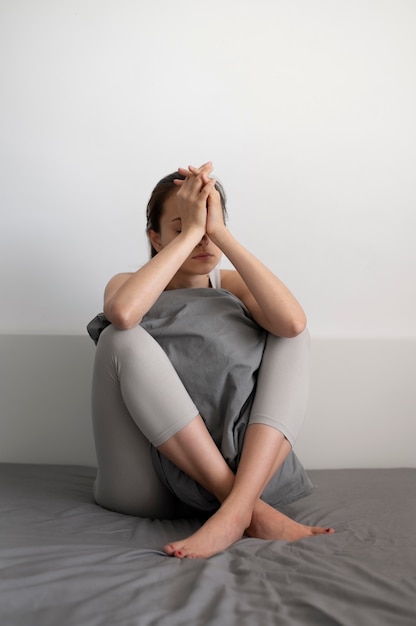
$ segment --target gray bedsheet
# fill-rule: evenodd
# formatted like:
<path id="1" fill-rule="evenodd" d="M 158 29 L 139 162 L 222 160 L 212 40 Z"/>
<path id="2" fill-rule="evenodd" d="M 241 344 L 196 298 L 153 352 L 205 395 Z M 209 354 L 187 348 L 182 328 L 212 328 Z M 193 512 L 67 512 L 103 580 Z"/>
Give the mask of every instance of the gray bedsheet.
<path id="1" fill-rule="evenodd" d="M 95 469 L 85 467 L 16 465 L 2 464 L 0 470 L 0 626 L 148 626 L 152 625 L 261 626 L 275 625 L 416 626 L 416 469 L 344 470 L 310 471 L 309 475 L 318 486 L 312 494 L 286 507 L 286 511 L 302 522 L 336 526 L 335 535 L 310 538 L 294 543 L 242 539 L 226 551 L 208 560 L 179 560 L 165 556 L 161 550 L 162 544 L 189 534 L 201 523 L 196 519 L 169 521 L 139 519 L 107 511 L 93 504 L 92 491 Z"/>

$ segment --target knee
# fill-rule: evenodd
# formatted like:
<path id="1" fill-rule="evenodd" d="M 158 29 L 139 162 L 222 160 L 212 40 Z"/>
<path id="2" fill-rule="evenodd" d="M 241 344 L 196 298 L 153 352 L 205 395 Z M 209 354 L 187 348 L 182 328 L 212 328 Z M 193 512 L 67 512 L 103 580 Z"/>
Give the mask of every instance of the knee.
<path id="1" fill-rule="evenodd" d="M 142 327 L 138 326 L 128 330 L 120 330 L 110 325 L 101 334 L 97 345 L 95 361 L 96 366 L 114 369 L 115 368 L 119 375 L 121 365 L 129 366 L 132 365 L 137 371 L 137 368 L 146 368 L 154 349 L 152 347 L 156 342 Z"/>
<path id="2" fill-rule="evenodd" d="M 298 335 L 294 338 L 294 339 L 308 347 L 310 346 L 311 339 L 310 334 L 308 327 L 304 327 L 306 328 Z"/>
<path id="3" fill-rule="evenodd" d="M 267 340 L 266 347 L 279 349 L 278 348 L 285 345 L 290 346 L 297 347 L 301 347 L 305 348 L 309 350 L 311 340 L 309 331 L 307 327 L 295 337 L 290 338 L 282 337 L 277 336 L 270 333 L 267 336 Z"/>
<path id="4" fill-rule="evenodd" d="M 305 327 L 305 329 L 297 335 L 295 337 L 289 338 L 280 338 L 283 340 L 289 342 L 300 344 L 307 346 L 310 344 L 310 335 L 308 327 Z"/>
<path id="5" fill-rule="evenodd" d="M 101 334 L 98 345 L 102 347 L 102 349 L 108 349 L 114 354 L 118 354 L 127 350 L 136 352 L 141 349 L 146 350 L 150 341 L 154 341 L 152 337 L 139 325 L 127 330 L 121 330 L 116 328 L 112 325 L 109 325 Z"/>

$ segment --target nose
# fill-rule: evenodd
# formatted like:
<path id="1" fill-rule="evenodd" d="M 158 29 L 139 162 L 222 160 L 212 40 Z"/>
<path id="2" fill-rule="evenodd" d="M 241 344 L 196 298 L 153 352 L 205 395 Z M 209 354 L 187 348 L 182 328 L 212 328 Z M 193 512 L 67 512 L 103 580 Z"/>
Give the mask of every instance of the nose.
<path id="1" fill-rule="evenodd" d="M 209 241 L 208 238 L 207 234 L 204 234 L 204 235 L 200 241 L 198 245 L 207 245 L 208 241 Z"/>

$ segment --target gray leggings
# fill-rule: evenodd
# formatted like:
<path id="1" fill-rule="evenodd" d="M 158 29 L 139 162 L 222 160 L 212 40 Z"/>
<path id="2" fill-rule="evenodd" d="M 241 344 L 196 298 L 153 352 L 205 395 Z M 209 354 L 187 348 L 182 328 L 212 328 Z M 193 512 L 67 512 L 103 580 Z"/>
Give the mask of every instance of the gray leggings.
<path id="1" fill-rule="evenodd" d="M 170 518 L 186 514 L 186 507 L 181 507 L 177 500 L 162 484 L 155 473 L 151 459 L 150 444 L 158 447 L 194 419 L 199 411 L 191 399 L 165 353 L 153 337 L 140 326 L 121 331 L 110 326 L 101 333 L 96 353 L 92 390 L 92 405 L 93 425 L 98 467 L 95 494 L 96 502 L 106 508 L 127 514 L 151 518 Z M 309 385 L 309 334 L 306 330 L 294 339 L 279 338 L 269 334 L 259 372 L 256 391 L 249 422 L 266 424 L 281 431 L 293 446 L 302 425 L 306 408 Z"/>

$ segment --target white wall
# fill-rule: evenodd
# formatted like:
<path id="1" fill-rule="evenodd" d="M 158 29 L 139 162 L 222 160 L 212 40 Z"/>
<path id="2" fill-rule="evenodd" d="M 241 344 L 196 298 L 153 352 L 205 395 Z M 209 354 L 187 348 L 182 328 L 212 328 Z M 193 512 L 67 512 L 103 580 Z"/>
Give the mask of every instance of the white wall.
<path id="1" fill-rule="evenodd" d="M 113 273 L 136 268 L 147 259 L 143 214 L 152 185 L 163 175 L 179 166 L 212 159 L 229 195 L 230 228 L 289 284 L 306 308 L 313 337 L 415 337 L 416 283 L 415 207 L 416 135 L 416 38 L 414 34 L 416 3 L 411 0 L 256 0 L 214 0 L 208 3 L 182 0 L 0 0 L 0 124 L 1 288 L 0 333 L 83 333 L 85 324 L 101 307 L 103 286 Z"/>
<path id="2" fill-rule="evenodd" d="M 85 335 L 85 325 L 101 308 L 103 287 L 113 273 L 136 269 L 147 257 L 143 212 L 152 187 L 160 177 L 182 165 L 212 160 L 229 196 L 230 229 L 290 286 L 306 309 L 316 352 L 309 414 L 298 448 L 308 467 L 414 465 L 413 443 L 416 436 L 415 360 L 416 266 L 416 115 L 416 1 L 407 0 L 213 0 L 209 3 L 183 0 L 0 0 L 0 305 L 1 373 L 1 460 L 90 462 L 94 458 L 89 417 L 89 382 L 94 348 Z M 51 344 L 44 335 L 56 335 Z"/>

